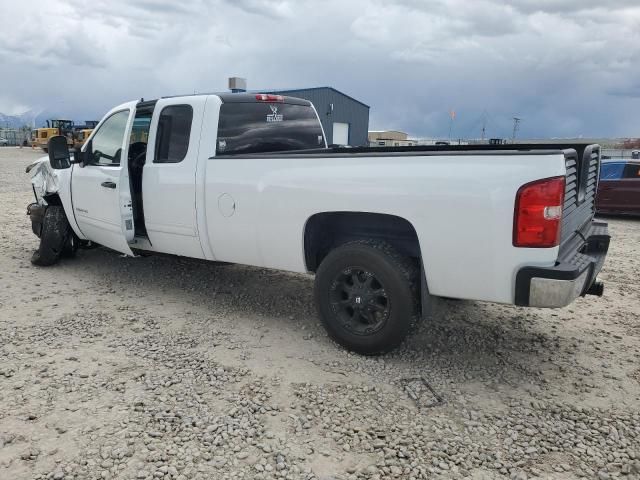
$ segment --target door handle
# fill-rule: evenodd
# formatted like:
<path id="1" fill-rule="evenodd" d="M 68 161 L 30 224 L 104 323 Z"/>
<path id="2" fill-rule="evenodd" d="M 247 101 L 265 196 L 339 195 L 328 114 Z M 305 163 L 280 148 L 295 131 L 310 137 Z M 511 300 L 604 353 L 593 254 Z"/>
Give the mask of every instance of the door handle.
<path id="1" fill-rule="evenodd" d="M 116 182 L 106 181 L 101 183 L 101 186 L 107 188 L 115 189 L 116 187 Z"/>

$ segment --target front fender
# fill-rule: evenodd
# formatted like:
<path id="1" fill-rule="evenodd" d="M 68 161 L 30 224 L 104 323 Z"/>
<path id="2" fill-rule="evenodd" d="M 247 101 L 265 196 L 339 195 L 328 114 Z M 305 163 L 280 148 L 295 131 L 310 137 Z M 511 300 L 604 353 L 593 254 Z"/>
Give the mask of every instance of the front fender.
<path id="1" fill-rule="evenodd" d="M 26 168 L 26 173 L 31 174 L 31 181 L 36 199 L 37 203 L 43 205 L 58 204 L 62 205 L 69 224 L 76 235 L 81 239 L 85 240 L 87 239 L 80 230 L 75 220 L 71 198 L 71 182 L 73 166 L 69 168 L 58 170 L 52 168 L 48 157 L 42 157 L 32 163 Z"/>
<path id="2" fill-rule="evenodd" d="M 31 163 L 26 169 L 26 173 L 30 173 L 31 177 L 31 181 L 36 197 L 36 201 L 46 203 L 45 197 L 51 194 L 58 193 L 60 188 L 58 172 L 51 167 L 48 157 L 42 157 Z"/>

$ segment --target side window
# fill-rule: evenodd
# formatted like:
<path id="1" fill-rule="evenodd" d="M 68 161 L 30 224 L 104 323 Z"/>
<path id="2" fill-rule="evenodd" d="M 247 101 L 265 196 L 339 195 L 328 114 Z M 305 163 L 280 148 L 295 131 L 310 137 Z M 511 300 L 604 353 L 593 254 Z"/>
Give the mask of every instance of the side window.
<path id="1" fill-rule="evenodd" d="M 96 165 L 119 166 L 121 159 L 122 147 L 127 123 L 129 116 L 129 110 L 125 110 L 113 114 L 104 122 L 96 132 L 92 139 L 92 150 L 90 160 L 90 164 Z"/>
<path id="2" fill-rule="evenodd" d="M 640 164 L 631 164 L 631 163 L 626 165 L 624 171 L 623 178 L 628 179 L 640 179 Z"/>
<path id="3" fill-rule="evenodd" d="M 182 161 L 186 156 L 189 144 L 190 134 L 193 115 L 193 108 L 189 105 L 176 105 L 166 107 L 161 111 L 158 124 L 155 151 L 154 163 L 177 163 Z"/>
<path id="4" fill-rule="evenodd" d="M 618 180 L 622 178 L 623 171 L 625 165 L 622 163 L 603 163 L 601 166 L 600 176 L 600 180 Z"/>

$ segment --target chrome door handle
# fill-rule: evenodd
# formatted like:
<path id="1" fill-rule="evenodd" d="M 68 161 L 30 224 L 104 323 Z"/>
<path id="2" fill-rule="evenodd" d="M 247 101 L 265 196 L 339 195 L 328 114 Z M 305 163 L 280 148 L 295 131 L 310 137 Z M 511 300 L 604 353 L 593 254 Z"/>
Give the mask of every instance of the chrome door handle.
<path id="1" fill-rule="evenodd" d="M 116 182 L 106 181 L 101 183 L 101 186 L 107 188 L 115 189 L 116 187 Z"/>

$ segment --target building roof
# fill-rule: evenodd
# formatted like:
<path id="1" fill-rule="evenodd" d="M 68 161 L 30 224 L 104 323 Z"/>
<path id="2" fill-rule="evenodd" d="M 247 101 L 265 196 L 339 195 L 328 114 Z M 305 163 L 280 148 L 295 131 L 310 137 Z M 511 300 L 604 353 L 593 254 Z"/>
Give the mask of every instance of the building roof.
<path id="1" fill-rule="evenodd" d="M 265 93 L 282 93 L 299 92 L 306 91 L 321 90 L 326 89 L 334 91 L 338 94 L 348 98 L 353 101 L 362 105 L 367 108 L 370 108 L 370 106 L 340 91 L 333 87 L 325 86 L 320 87 L 295 88 L 287 89 L 271 89 L 259 90 L 255 93 L 267 92 Z"/>
<path id="2" fill-rule="evenodd" d="M 368 133 L 373 133 L 371 134 L 380 133 L 399 133 L 404 135 L 408 135 L 406 132 L 394 130 L 369 130 Z"/>

